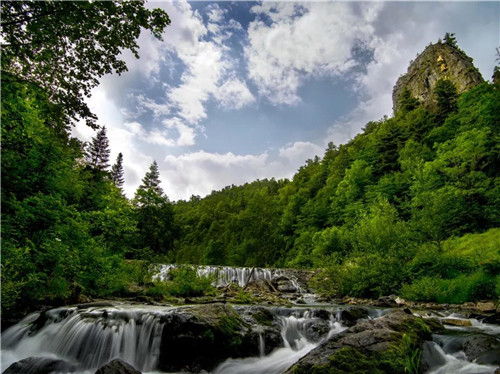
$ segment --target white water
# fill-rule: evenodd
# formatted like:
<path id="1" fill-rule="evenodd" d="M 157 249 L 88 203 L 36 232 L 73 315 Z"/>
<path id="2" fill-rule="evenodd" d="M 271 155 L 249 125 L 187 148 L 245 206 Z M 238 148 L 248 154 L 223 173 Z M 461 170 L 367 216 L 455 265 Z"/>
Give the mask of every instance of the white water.
<path id="1" fill-rule="evenodd" d="M 437 343 L 432 343 L 434 349 L 438 355 L 442 358 L 445 363 L 444 365 L 437 368 L 431 370 L 426 373 L 429 374 L 493 374 L 498 366 L 485 365 L 481 365 L 467 361 L 464 352 L 458 352 L 454 354 L 447 354 Z"/>
<path id="2" fill-rule="evenodd" d="M 16 325 L 2 333 L 2 371 L 13 363 L 29 357 L 43 357 L 63 360 L 77 367 L 77 374 L 93 374 L 96 369 L 115 358 L 121 359 L 143 372 L 152 372 L 157 369 L 163 325 L 162 317 L 169 313 L 175 312 L 174 308 L 118 306 L 120 307 L 92 308 L 79 311 L 77 307 L 52 309 L 46 313 L 48 318 L 43 327 L 36 331 L 32 327 L 40 314 L 32 314 Z M 307 309 L 288 311 L 286 316 L 276 316 L 281 324 L 281 334 L 284 346 L 265 356 L 265 341 L 261 333 L 259 341 L 259 356 L 243 359 L 228 359 L 217 368 L 213 373 L 281 373 L 320 343 L 312 342 L 306 337 L 308 325 L 316 320 Z M 338 319 L 338 314 L 331 314 L 329 324 L 330 330 L 324 339 L 344 330 Z"/>
<path id="3" fill-rule="evenodd" d="M 115 358 L 120 358 L 145 373 L 152 373 L 157 369 L 163 325 L 162 317 L 169 313 L 175 312 L 175 308 L 143 306 L 139 307 L 123 306 L 79 310 L 75 307 L 71 308 L 59 308 L 46 312 L 48 319 L 43 327 L 35 331 L 32 325 L 40 315 L 32 314 L 16 325 L 2 333 L 2 353 L 1 362 L 3 371 L 13 363 L 30 356 L 62 359 L 78 368 L 75 374 L 93 374 L 97 368 Z M 346 329 L 339 322 L 340 312 L 331 312 L 325 335 L 313 341 L 308 336 L 308 328 L 320 321 L 314 317 L 315 309 L 303 308 L 292 309 L 284 308 L 273 308 L 273 312 L 281 324 L 281 334 L 284 346 L 265 356 L 265 342 L 263 334 L 259 334 L 259 356 L 239 359 L 228 359 L 213 370 L 214 374 L 234 373 L 243 374 L 277 374 L 281 373 L 325 340 Z M 427 374 L 479 374 L 494 373 L 496 366 L 482 365 L 467 361 L 464 352 L 447 352 L 447 343 L 443 348 L 434 342 L 430 345 L 440 366 L 431 369 Z M 459 330 L 465 333 L 480 332 L 499 337 L 500 327 L 472 320 L 472 327 L 461 327 L 447 326 L 451 330 Z M 245 307 L 237 307 L 240 313 L 244 312 Z M 460 315 L 452 315 L 448 317 L 465 318 Z"/>
<path id="4" fill-rule="evenodd" d="M 290 366 L 308 353 L 326 339 L 347 329 L 331 314 L 330 323 L 330 330 L 327 336 L 322 338 L 320 342 L 314 343 L 307 339 L 305 328 L 312 318 L 309 311 L 305 311 L 297 314 L 279 318 L 282 325 L 281 332 L 285 347 L 277 349 L 267 356 L 243 358 L 239 359 L 228 359 L 216 368 L 212 373 L 217 374 L 254 374 L 258 373 L 273 374 L 279 374 L 287 370 Z"/>
<path id="5" fill-rule="evenodd" d="M 259 268 L 238 267 L 220 266 L 200 265 L 195 267 L 199 276 L 214 277 L 213 285 L 217 287 L 224 287 L 236 282 L 241 287 L 246 286 L 248 282 L 262 279 L 271 281 L 281 276 L 285 276 L 289 279 L 300 293 L 301 291 L 300 287 L 295 277 L 288 274 L 286 270 L 281 269 Z M 174 264 L 162 264 L 152 278 L 155 281 L 163 281 L 168 280 L 169 273 L 171 269 L 174 269 L 178 266 Z"/>
<path id="6" fill-rule="evenodd" d="M 149 371 L 157 367 L 163 325 L 160 321 L 163 314 L 171 312 L 165 308 L 161 310 L 150 308 L 111 308 L 101 309 L 97 308 L 80 311 L 76 307 L 54 309 L 46 312 L 50 319 L 41 330 L 33 334 L 31 323 L 39 316 L 35 313 L 2 333 L 2 368 L 6 368 L 15 362 L 31 356 L 62 359 L 83 369 L 96 369 L 115 358 L 120 358 L 142 371 Z"/>

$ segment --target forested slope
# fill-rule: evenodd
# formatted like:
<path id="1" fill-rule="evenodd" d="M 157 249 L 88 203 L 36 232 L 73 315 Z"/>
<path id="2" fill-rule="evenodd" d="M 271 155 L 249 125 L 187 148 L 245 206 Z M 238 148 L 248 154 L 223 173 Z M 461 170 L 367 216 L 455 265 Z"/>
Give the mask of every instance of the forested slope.
<path id="1" fill-rule="evenodd" d="M 237 187 L 228 187 L 203 199 L 193 198 L 188 202 L 180 202 L 175 205 L 175 216 L 182 233 L 175 247 L 176 260 L 180 262 L 230 265 L 324 268 L 328 282 L 318 282 L 326 291 L 362 296 L 374 296 L 400 291 L 403 284 L 406 295 L 419 299 L 451 300 L 456 289 L 461 289 L 463 294 L 457 300 L 499 295 L 500 243 L 500 200 L 499 172 L 500 96 L 497 84 L 483 83 L 459 96 L 451 80 L 441 79 L 433 92 L 437 106 L 434 111 L 427 111 L 406 91 L 400 103 L 400 110 L 392 117 L 368 123 L 362 132 L 349 142 L 338 147 L 331 143 L 323 156 L 307 161 L 290 181 L 263 180 Z"/>
<path id="2" fill-rule="evenodd" d="M 204 198 L 194 197 L 187 201 L 170 202 L 161 187 L 158 166 L 154 161 L 132 200 L 124 197 L 122 157 L 111 167 L 105 126 L 98 126 L 79 93 L 82 87 L 93 87 L 104 73 L 123 70 L 122 62 L 106 52 L 103 60 L 85 54 L 87 44 L 83 43 L 78 67 L 85 70 L 89 61 L 100 63 L 95 74 L 72 75 L 71 86 L 65 87 L 64 75 L 45 76 L 44 67 L 65 64 L 65 55 L 51 53 L 52 49 L 76 47 L 68 41 L 81 39 L 80 25 L 71 14 L 78 11 L 93 28 L 95 12 L 113 21 L 115 13 L 130 21 L 131 30 L 137 33 L 143 26 L 158 36 L 170 22 L 165 12 L 144 10 L 141 3 L 2 2 L 2 36 L 8 45 L 2 45 L 1 139 L 2 143 L 2 318 L 32 310 L 43 303 L 56 304 L 80 302 L 94 296 L 129 295 L 130 285 L 143 287 L 151 278 L 145 271 L 149 262 L 169 262 L 223 265 L 318 268 L 317 289 L 328 294 L 367 296 L 398 293 L 411 299 L 457 302 L 482 298 L 497 298 L 500 294 L 500 256 L 499 252 L 500 188 L 499 183 L 500 85 L 484 82 L 458 96 L 452 80 L 440 79 L 433 90 L 436 108 L 428 111 L 404 89 L 395 116 L 366 124 L 364 130 L 347 144 L 337 146 L 330 142 L 324 154 L 306 162 L 291 180 L 264 180 L 216 191 Z M 75 116 L 100 129 L 91 143 L 85 144 L 69 135 Z M 135 39 L 120 39 L 127 30 L 118 30 L 118 35 L 110 34 L 111 25 L 103 22 L 101 33 L 93 34 L 118 48 L 136 49 Z M 57 30 L 62 39 L 43 39 L 43 29 Z M 22 38 L 33 38 L 36 54 Z M 78 99 L 78 112 L 70 105 Z M 16 24 L 28 25 L 18 30 Z"/>

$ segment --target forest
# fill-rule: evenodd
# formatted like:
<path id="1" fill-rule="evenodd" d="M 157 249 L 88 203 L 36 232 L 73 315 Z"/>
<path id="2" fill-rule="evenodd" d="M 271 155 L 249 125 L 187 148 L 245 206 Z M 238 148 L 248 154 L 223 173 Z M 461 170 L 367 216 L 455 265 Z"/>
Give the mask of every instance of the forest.
<path id="1" fill-rule="evenodd" d="M 459 96 L 452 82 L 440 80 L 435 87 L 436 111 L 428 111 L 406 92 L 399 110 L 393 116 L 367 123 L 362 132 L 346 144 L 336 145 L 331 141 L 323 154 L 305 162 L 290 180 L 260 180 L 240 186 L 229 186 L 204 197 L 194 196 L 188 201 L 171 201 L 161 188 L 158 165 L 153 162 L 132 199 L 123 195 L 123 158 L 109 160 L 110 147 L 105 128 L 88 108 L 84 99 L 104 74 L 125 72 L 125 63 L 119 59 L 119 49 L 129 49 L 137 55 L 137 38 L 142 26 L 159 38 L 171 21 L 165 11 L 145 9 L 141 2 L 2 2 L 1 131 L 2 153 L 2 259 L 2 312 L 5 317 L 44 304 L 53 305 L 76 302 L 84 297 L 126 296 L 128 287 L 140 281 L 142 269 L 151 263 L 203 264 L 316 269 L 316 289 L 326 295 L 347 295 L 364 297 L 397 294 L 410 300 L 455 303 L 500 297 L 500 83 L 485 82 Z M 80 119 L 96 130 L 95 138 L 87 144 L 71 136 L 71 126 Z"/>

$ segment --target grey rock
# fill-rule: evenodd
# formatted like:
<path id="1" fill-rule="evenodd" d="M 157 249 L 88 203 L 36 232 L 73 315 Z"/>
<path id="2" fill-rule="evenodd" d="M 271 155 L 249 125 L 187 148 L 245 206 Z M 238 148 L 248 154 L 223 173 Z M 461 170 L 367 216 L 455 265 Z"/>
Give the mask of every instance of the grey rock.
<path id="1" fill-rule="evenodd" d="M 129 364 L 119 359 L 115 359 L 104 365 L 95 372 L 95 374 L 140 374 L 142 373 Z"/>
<path id="2" fill-rule="evenodd" d="M 7 368 L 2 374 L 47 374 L 55 372 L 59 372 L 68 373 L 76 371 L 76 367 L 62 360 L 55 359 L 42 357 L 29 357 L 14 363 Z"/>
<path id="3" fill-rule="evenodd" d="M 451 80 L 456 87 L 459 94 L 464 92 L 476 86 L 484 81 L 480 73 L 474 66 L 471 58 L 459 49 L 444 43 L 436 43 L 428 46 L 410 65 L 406 74 L 399 78 L 393 90 L 393 106 L 394 112 L 398 111 L 400 104 L 400 97 L 404 90 L 408 89 L 413 97 L 417 98 L 427 110 L 433 111 L 436 106 L 435 99 L 433 93 L 436 82 L 440 79 L 446 78 Z"/>

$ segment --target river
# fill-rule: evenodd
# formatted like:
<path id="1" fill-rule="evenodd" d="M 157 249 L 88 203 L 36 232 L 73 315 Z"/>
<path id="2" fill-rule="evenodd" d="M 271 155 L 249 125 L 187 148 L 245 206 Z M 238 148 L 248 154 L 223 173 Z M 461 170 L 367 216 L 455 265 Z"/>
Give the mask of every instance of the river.
<path id="1" fill-rule="evenodd" d="M 28 357 L 40 357 L 65 360 L 58 372 L 71 372 L 77 374 L 95 373 L 96 369 L 114 358 L 120 358 L 145 373 L 158 373 L 159 354 L 169 354 L 160 351 L 162 332 L 166 315 L 178 312 L 178 307 L 118 304 L 112 307 L 66 307 L 53 309 L 47 312 L 41 321 L 39 313 L 32 314 L 2 333 L 2 371 L 13 363 Z M 266 355 L 263 338 L 259 340 L 259 355 L 236 359 L 229 358 L 214 369 L 211 373 L 252 373 L 279 374 L 328 338 L 347 329 L 340 317 L 343 306 L 331 305 L 311 305 L 291 308 L 266 307 L 279 322 L 282 345 Z M 468 336 L 487 336 L 497 342 L 500 337 L 500 329 L 498 325 L 486 324 L 471 318 L 470 327 L 448 326 L 446 334 L 434 336 L 434 341 L 426 343 L 425 350 L 430 366 L 428 373 L 439 374 L 466 373 L 494 373 L 496 366 L 469 362 L 464 352 L 457 350 L 458 342 Z M 310 334 L 320 321 L 314 313 L 318 310 L 327 311 L 328 318 L 323 317 L 324 329 L 317 334 Z M 368 318 L 378 318 L 388 310 L 370 308 Z M 236 313 L 244 317 L 254 306 L 235 306 Z M 441 312 L 436 317 L 464 319 L 464 315 Z"/>

